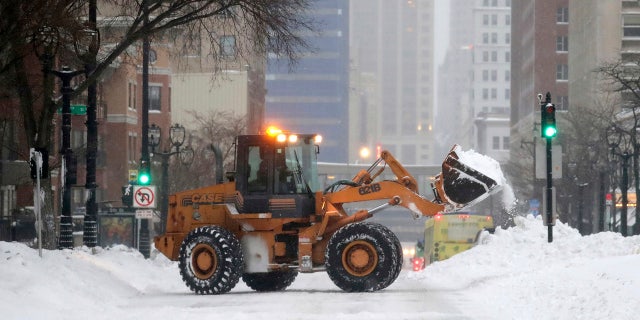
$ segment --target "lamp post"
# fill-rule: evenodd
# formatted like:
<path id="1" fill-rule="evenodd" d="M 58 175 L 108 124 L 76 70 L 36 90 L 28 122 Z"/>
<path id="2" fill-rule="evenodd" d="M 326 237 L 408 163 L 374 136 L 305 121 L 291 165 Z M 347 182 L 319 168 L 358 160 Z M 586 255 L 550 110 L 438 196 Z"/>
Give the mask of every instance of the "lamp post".
<path id="1" fill-rule="evenodd" d="M 189 146 L 181 149 L 181 147 L 184 143 L 186 135 L 185 129 L 182 125 L 176 124 L 170 127 L 170 135 L 169 133 L 170 144 L 169 148 L 162 152 L 158 153 L 155 152 L 155 148 L 160 144 L 161 138 L 161 128 L 154 124 L 152 124 L 149 129 L 149 146 L 151 147 L 153 155 L 161 158 L 162 174 L 161 207 L 161 233 L 165 232 L 166 221 L 168 210 L 168 196 L 169 192 L 168 171 L 170 157 L 174 155 L 180 155 L 183 163 L 191 163 L 194 154 L 193 149 Z"/>
<path id="2" fill-rule="evenodd" d="M 85 187 L 87 196 L 85 206 L 86 208 L 84 221 L 83 242 L 89 248 L 97 246 L 97 231 L 96 176 L 97 147 L 98 141 L 97 102 L 97 86 L 95 80 L 87 87 L 87 118 L 86 122 L 87 134 L 86 171 Z M 85 72 L 88 79 L 93 72 L 96 65 L 96 59 L 99 48 L 99 34 L 97 28 L 97 0 L 89 0 L 89 32 L 91 36 L 91 41 L 85 61 Z"/>
<path id="3" fill-rule="evenodd" d="M 73 232 L 71 210 L 71 191 L 72 177 L 69 168 L 74 159 L 73 152 L 70 145 L 71 117 L 70 97 L 73 92 L 71 85 L 71 81 L 74 77 L 83 73 L 85 71 L 72 71 L 69 67 L 64 66 L 61 71 L 52 70 L 50 72 L 61 79 L 62 83 L 61 91 L 63 100 L 62 111 L 62 147 L 60 152 L 63 156 L 62 176 L 64 180 L 63 187 L 63 191 L 62 206 L 60 222 L 60 234 L 58 247 L 61 249 L 69 249 L 73 248 Z"/>
<path id="4" fill-rule="evenodd" d="M 629 178 L 628 176 L 629 160 L 636 155 L 635 152 L 630 152 L 631 147 L 630 138 L 627 133 L 616 127 L 612 127 L 609 131 L 608 138 L 611 155 L 619 157 L 622 161 L 622 175 L 620 184 L 621 192 L 621 200 L 620 231 L 623 236 L 628 236 L 628 222 L 627 218 L 628 200 L 628 192 Z M 615 210 L 613 214 L 615 215 Z"/>

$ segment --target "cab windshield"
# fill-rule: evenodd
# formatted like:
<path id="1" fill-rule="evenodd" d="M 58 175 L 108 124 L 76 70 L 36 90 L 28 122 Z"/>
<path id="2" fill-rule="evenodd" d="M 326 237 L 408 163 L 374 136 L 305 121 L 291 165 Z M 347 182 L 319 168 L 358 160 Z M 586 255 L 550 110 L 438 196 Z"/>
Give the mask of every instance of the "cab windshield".
<path id="1" fill-rule="evenodd" d="M 306 139 L 302 138 L 295 142 L 290 142 L 281 147 L 275 148 L 275 170 L 274 189 L 276 193 L 285 194 L 301 194 L 317 192 L 320 189 L 318 180 L 316 148 L 312 139 Z"/>

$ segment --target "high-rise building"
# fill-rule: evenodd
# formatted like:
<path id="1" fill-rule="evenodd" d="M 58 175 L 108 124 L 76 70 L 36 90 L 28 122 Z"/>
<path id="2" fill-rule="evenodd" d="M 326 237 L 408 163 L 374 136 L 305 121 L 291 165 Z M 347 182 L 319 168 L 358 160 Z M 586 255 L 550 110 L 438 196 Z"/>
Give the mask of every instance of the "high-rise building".
<path id="1" fill-rule="evenodd" d="M 404 164 L 432 164 L 442 160 L 434 158 L 434 116 L 433 99 L 434 91 L 433 70 L 434 4 L 433 0 L 390 1 L 386 0 L 351 0 L 352 34 L 351 38 L 352 58 L 351 72 L 358 74 L 353 79 L 362 79 L 363 82 L 352 81 L 352 92 L 362 96 L 357 107 L 368 112 L 355 119 L 351 118 L 350 125 L 359 127 L 371 124 L 365 121 L 377 121 L 371 130 L 362 131 L 350 141 L 350 160 L 357 160 L 363 156 L 357 153 L 365 146 L 375 154 L 374 150 L 387 149 Z M 378 116 L 373 118 L 372 112 Z"/>
<path id="2" fill-rule="evenodd" d="M 603 78 L 594 70 L 605 63 L 617 61 L 622 58 L 637 61 L 640 42 L 640 29 L 638 25 L 640 21 L 640 14 L 636 13 L 640 7 L 637 1 L 599 0 L 571 1 L 568 8 L 572 15 L 569 30 L 571 51 L 569 53 L 569 99 L 572 107 L 577 106 L 583 108 L 598 108 L 597 103 L 608 104 L 613 102 L 611 92 L 603 91 Z"/>
<path id="3" fill-rule="evenodd" d="M 569 12 L 572 18 L 569 27 L 570 50 L 568 55 L 569 67 L 568 81 L 570 106 L 568 112 L 580 114 L 594 110 L 607 112 L 611 110 L 617 114 L 615 120 L 625 123 L 629 128 L 633 128 L 637 112 L 630 112 L 631 108 L 637 108 L 637 93 L 632 90 L 619 90 L 620 83 L 613 82 L 597 70 L 601 68 L 608 69 L 611 65 L 616 64 L 616 69 L 622 71 L 629 67 L 630 79 L 637 79 L 637 64 L 640 59 L 640 5 L 639 1 L 619 0 L 583 0 L 569 2 Z M 585 211 L 575 220 L 581 222 L 578 226 L 586 224 L 581 230 L 583 234 L 590 231 L 621 231 L 623 218 L 620 207 L 617 216 L 600 210 L 602 202 L 598 196 L 588 196 L 583 200 Z M 569 154 L 568 158 L 579 158 L 586 163 L 589 176 L 593 177 L 591 182 L 582 184 L 587 188 L 585 194 L 597 195 L 595 189 L 600 188 L 614 194 L 615 204 L 620 203 L 622 196 L 616 194 L 616 184 L 623 189 L 622 185 L 611 171 L 625 166 L 623 160 L 609 168 L 601 161 L 593 160 Z M 617 160 L 614 153 L 632 149 L 631 143 L 624 145 L 613 144 L 614 150 L 610 150 L 606 140 L 600 140 L 599 144 L 611 159 Z M 638 218 L 637 211 L 631 210 L 627 214 L 627 234 L 638 234 L 637 224 Z"/>
<path id="4" fill-rule="evenodd" d="M 476 150 L 501 162 L 506 162 L 509 158 L 510 135 L 509 120 L 511 93 L 510 92 L 511 74 L 510 70 L 511 56 L 511 0 L 476 0 L 473 15 L 474 32 L 475 36 L 473 47 L 472 105 L 474 110 L 475 136 Z"/>
<path id="5" fill-rule="evenodd" d="M 290 69 L 289 61 L 284 61 L 274 56 L 268 57 L 266 76 L 265 121 L 267 125 L 274 125 L 293 132 L 318 133 L 324 137 L 319 156 L 320 161 L 335 162 L 347 162 L 349 120 L 348 116 L 349 68 L 349 50 L 348 46 L 349 32 L 348 20 L 349 16 L 348 2 L 339 0 L 320 0 L 311 2 L 312 7 L 308 13 L 317 22 L 318 32 L 302 35 L 312 48 L 302 54 L 294 69 Z"/>
<path id="6" fill-rule="evenodd" d="M 561 113 L 569 108 L 569 91 L 568 87 L 569 73 L 569 64 L 568 60 L 569 50 L 569 0 L 542 1 L 538 0 L 512 0 L 512 23 L 511 100 L 511 146 L 512 157 L 517 157 L 516 152 L 520 152 L 522 143 L 530 143 L 539 132 L 533 130 L 539 130 L 539 103 L 536 95 L 550 93 L 553 102 Z"/>
<path id="7" fill-rule="evenodd" d="M 438 153 L 446 153 L 453 143 L 459 144 L 464 148 L 471 148 L 504 163 L 509 157 L 510 134 L 509 123 L 510 96 L 511 22 L 511 2 L 507 0 L 491 0 L 461 1 L 452 0 L 450 10 L 450 41 L 445 60 L 439 69 L 439 91 L 436 129 L 439 145 Z"/>

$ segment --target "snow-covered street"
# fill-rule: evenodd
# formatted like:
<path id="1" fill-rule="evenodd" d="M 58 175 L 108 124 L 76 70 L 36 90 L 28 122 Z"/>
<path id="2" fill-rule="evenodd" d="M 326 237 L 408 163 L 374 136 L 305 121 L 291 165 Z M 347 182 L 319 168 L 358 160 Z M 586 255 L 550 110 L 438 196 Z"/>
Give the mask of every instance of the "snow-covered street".
<path id="1" fill-rule="evenodd" d="M 93 254 L 88 248 L 62 251 L 43 251 L 43 258 L 38 257 L 38 251 L 16 243 L 0 242 L 0 311 L 3 319 L 303 319 L 593 319 L 637 319 L 637 307 L 640 301 L 640 236 L 624 238 L 614 233 L 603 233 L 582 237 L 575 230 L 561 223 L 554 227 L 554 243 L 547 243 L 546 229 L 538 218 L 516 218 L 517 226 L 506 230 L 498 229 L 494 235 L 484 234 L 478 246 L 444 261 L 434 263 L 421 272 L 403 271 L 394 284 L 382 291 L 370 293 L 346 293 L 337 288 L 325 273 L 301 274 L 285 292 L 258 293 L 252 291 L 241 282 L 228 294 L 207 296 L 194 295 L 182 282 L 176 263 L 157 255 L 145 260 L 139 252 L 122 246 L 106 249 L 97 248 Z"/>

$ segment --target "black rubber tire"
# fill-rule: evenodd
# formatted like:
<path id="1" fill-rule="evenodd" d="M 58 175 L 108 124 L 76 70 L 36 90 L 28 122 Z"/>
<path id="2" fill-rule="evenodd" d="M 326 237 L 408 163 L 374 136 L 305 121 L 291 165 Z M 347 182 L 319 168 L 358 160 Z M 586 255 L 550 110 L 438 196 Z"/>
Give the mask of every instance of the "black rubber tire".
<path id="1" fill-rule="evenodd" d="M 348 292 L 364 292 L 381 290 L 392 284 L 397 278 L 402 268 L 403 261 L 401 244 L 397 237 L 387 228 L 381 224 L 365 222 L 348 224 L 335 232 L 329 240 L 325 254 L 326 268 L 330 279 L 341 289 Z M 351 262 L 350 257 L 366 257 L 366 263 L 356 262 L 356 258 Z"/>
<path id="2" fill-rule="evenodd" d="M 192 291 L 198 294 L 223 294 L 233 289 L 238 282 L 243 271 L 243 255 L 240 243 L 236 236 L 221 226 L 206 226 L 194 229 L 186 236 L 181 245 L 179 256 L 179 269 L 183 280 Z"/>
<path id="3" fill-rule="evenodd" d="M 284 290 L 292 284 L 298 274 L 298 271 L 278 271 L 263 273 L 247 273 L 243 274 L 242 279 L 248 287 L 256 291 L 262 292 L 275 291 L 280 291 Z"/>

